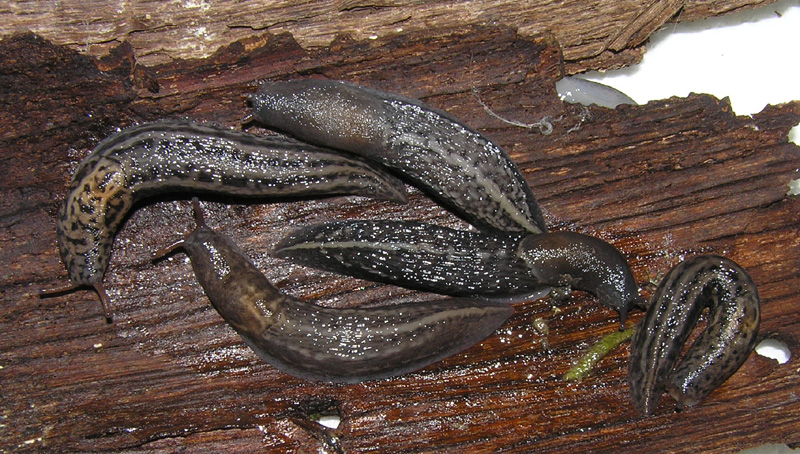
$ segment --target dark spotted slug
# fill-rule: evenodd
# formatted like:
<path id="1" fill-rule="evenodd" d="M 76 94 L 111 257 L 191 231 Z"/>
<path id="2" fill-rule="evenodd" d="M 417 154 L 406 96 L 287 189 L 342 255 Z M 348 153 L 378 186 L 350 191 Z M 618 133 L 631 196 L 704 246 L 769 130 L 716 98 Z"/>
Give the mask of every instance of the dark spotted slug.
<path id="1" fill-rule="evenodd" d="M 416 370 L 463 350 L 489 336 L 512 314 L 513 310 L 509 305 L 464 299 L 452 299 L 367 308 L 328 308 L 295 299 L 279 292 L 230 239 L 205 226 L 195 198 L 196 230 L 178 242 L 158 252 L 159 256 L 178 248 L 186 250 L 197 278 L 212 304 L 224 319 L 263 360 L 282 371 L 301 378 L 331 382 L 352 383 L 395 376 Z"/>
<path id="2" fill-rule="evenodd" d="M 745 361 L 755 344 L 760 318 L 760 305 L 756 286 L 746 272 L 734 262 L 726 258 L 712 255 L 703 255 L 686 260 L 673 268 L 662 281 L 653 295 L 651 303 L 633 338 L 628 378 L 632 402 L 642 415 L 652 415 L 665 389 L 678 403 L 679 407 L 695 405 L 731 376 Z M 705 307 L 710 309 L 707 327 L 676 366 L 680 352 Z"/>
<path id="3" fill-rule="evenodd" d="M 407 201 L 403 185 L 374 165 L 357 158 L 345 157 L 339 153 L 286 139 L 260 137 L 224 128 L 188 122 L 165 121 L 144 124 L 127 129 L 102 141 L 78 167 L 58 216 L 57 237 L 60 255 L 68 271 L 71 285 L 45 292 L 50 293 L 65 291 L 81 286 L 93 286 L 100 296 L 107 318 L 112 317 L 102 282 L 108 263 L 114 236 L 133 204 L 144 197 L 172 192 L 189 191 L 253 197 L 272 196 L 284 197 L 341 194 L 356 194 L 397 201 Z"/>
<path id="4" fill-rule="evenodd" d="M 484 230 L 540 233 L 548 231 L 533 193 L 517 167 L 502 149 L 485 137 L 448 114 L 416 100 L 339 81 L 305 79 L 283 82 L 268 82 L 261 85 L 257 93 L 249 96 L 254 119 L 265 126 L 287 133 L 307 142 L 355 153 L 397 170 L 443 205 L 475 226 Z"/>
<path id="5" fill-rule="evenodd" d="M 301 264 L 357 277 L 425 291 L 458 296 L 472 296 L 519 299 L 550 287 L 569 287 L 593 293 L 604 304 L 618 311 L 623 322 L 630 307 L 638 302 L 638 286 L 626 261 L 618 250 L 604 241 L 590 236 L 569 232 L 558 232 L 546 234 L 496 234 L 457 230 L 426 223 L 409 221 L 358 221 L 348 220 L 309 226 L 292 233 L 277 245 L 273 255 Z"/>

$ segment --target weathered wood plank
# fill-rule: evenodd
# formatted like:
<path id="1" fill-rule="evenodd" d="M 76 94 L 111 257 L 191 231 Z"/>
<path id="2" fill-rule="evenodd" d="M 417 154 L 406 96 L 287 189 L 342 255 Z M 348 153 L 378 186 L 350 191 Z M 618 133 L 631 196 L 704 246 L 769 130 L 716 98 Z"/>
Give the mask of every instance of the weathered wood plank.
<path id="1" fill-rule="evenodd" d="M 324 50 L 304 50 L 287 35 L 256 37 L 220 50 L 212 58 L 146 68 L 137 64 L 128 45 L 96 65 L 92 60 L 28 34 L 0 41 L 0 173 L 0 259 L 8 265 L 0 280 L 0 373 L 3 421 L 0 450 L 153 452 L 198 451 L 251 452 L 257 450 L 371 452 L 496 451 L 519 452 L 727 452 L 763 442 L 798 442 L 797 351 L 800 334 L 799 200 L 784 195 L 800 161 L 797 147 L 786 142 L 786 134 L 800 119 L 800 103 L 771 107 L 752 117 L 735 117 L 726 101 L 698 95 L 609 110 L 561 104 L 554 91 L 561 60 L 554 40 L 523 38 L 506 29 L 475 28 L 457 31 L 440 30 L 369 41 L 340 40 Z M 153 265 L 149 254 L 193 226 L 188 203 L 165 201 L 147 204 L 134 212 L 117 238 L 107 283 L 117 319 L 114 325 L 104 323 L 95 295 L 85 291 L 39 300 L 37 290 L 62 284 L 65 274 L 55 249 L 54 215 L 74 166 L 91 147 L 116 128 L 161 117 L 187 117 L 235 126 L 248 112 L 241 95 L 254 89 L 253 80 L 314 75 L 345 79 L 417 97 L 449 111 L 496 140 L 520 164 L 554 227 L 585 231 L 608 239 L 626 254 L 641 285 L 676 263 L 683 254 L 709 250 L 730 256 L 751 272 L 763 298 L 762 336 L 783 339 L 795 353 L 790 364 L 782 365 L 754 356 L 703 405 L 677 414 L 665 397 L 656 417 L 640 418 L 629 404 L 625 379 L 628 349 L 623 347 L 601 362 L 595 373 L 579 385 L 559 380 L 583 347 L 616 328 L 615 314 L 578 292 L 557 311 L 544 302 L 518 304 L 517 313 L 495 336 L 459 355 L 405 377 L 357 385 L 333 386 L 293 379 L 260 362 L 211 309 L 181 255 Z M 422 219 L 454 226 L 460 222 L 415 191 L 408 206 L 356 198 L 255 205 L 220 199 L 206 205 L 210 224 L 226 231 L 283 291 L 328 305 L 388 304 L 429 296 L 292 266 L 266 255 L 281 236 L 302 224 L 349 217 Z M 527 123 L 549 117 L 555 130 L 547 136 L 505 124 L 485 112 L 475 96 L 502 116 Z M 326 434 L 307 421 L 319 412 L 335 412 L 343 419 L 338 431 Z M 530 322 L 538 316 L 549 320 L 548 351 Z"/>
<path id="2" fill-rule="evenodd" d="M 359 41 L 435 29 L 496 25 L 517 29 L 523 37 L 550 33 L 557 37 L 563 48 L 570 72 L 618 67 L 639 61 L 644 51 L 643 42 L 673 16 L 679 20 L 695 20 L 737 10 L 767 5 L 776 0 L 720 0 L 712 2 L 673 0 L 611 0 L 556 2 L 540 0 L 522 2 L 511 0 L 457 0 L 430 2 L 415 0 L 343 0 L 324 2 L 289 0 L 280 2 L 191 0 L 167 2 L 158 1 L 54 0 L 22 0 L 0 4 L 0 36 L 26 31 L 32 31 L 54 42 L 94 56 L 101 56 L 123 41 L 131 42 L 140 61 L 147 65 L 167 63 L 175 59 L 205 58 L 220 47 L 267 31 L 274 34 L 291 33 L 305 49 L 326 47 L 343 33 Z"/>

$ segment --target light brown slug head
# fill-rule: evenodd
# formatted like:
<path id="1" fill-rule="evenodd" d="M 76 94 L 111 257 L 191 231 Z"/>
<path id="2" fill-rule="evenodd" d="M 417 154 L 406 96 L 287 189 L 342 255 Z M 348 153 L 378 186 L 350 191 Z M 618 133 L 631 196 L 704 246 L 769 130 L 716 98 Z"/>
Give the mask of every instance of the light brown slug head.
<path id="1" fill-rule="evenodd" d="M 57 241 L 60 255 L 68 272 L 70 283 L 58 288 L 43 290 L 40 295 L 49 296 L 80 289 L 86 287 L 94 289 L 99 296 L 107 320 L 110 324 L 113 319 L 109 299 L 103 284 L 103 278 L 109 263 L 110 251 L 114 236 L 123 219 L 121 214 L 128 211 L 133 202 L 132 193 L 127 186 L 125 171 L 114 161 L 101 157 L 90 156 L 77 170 L 64 202 L 59 209 L 57 228 Z"/>
<path id="2" fill-rule="evenodd" d="M 190 259 L 196 277 L 212 304 L 228 323 L 240 334 L 252 337 L 259 335 L 273 324 L 275 317 L 279 316 L 281 306 L 286 299 L 249 260 L 244 252 L 229 239 L 206 226 L 198 201 L 195 197 L 192 201 L 197 227 L 183 238 L 168 246 L 160 249 L 154 253 L 154 261 L 178 249 L 184 250 Z"/>

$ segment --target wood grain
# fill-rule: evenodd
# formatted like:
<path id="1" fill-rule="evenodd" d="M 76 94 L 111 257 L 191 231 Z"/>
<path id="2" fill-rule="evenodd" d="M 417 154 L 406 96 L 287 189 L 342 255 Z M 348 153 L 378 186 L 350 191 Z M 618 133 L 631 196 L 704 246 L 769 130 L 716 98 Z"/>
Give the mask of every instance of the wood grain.
<path id="1" fill-rule="evenodd" d="M 131 43 L 140 62 L 147 65 L 163 64 L 178 59 L 204 58 L 230 43 L 264 33 L 291 33 L 303 48 L 327 47 L 341 35 L 347 35 L 358 41 L 414 33 L 430 29 L 445 29 L 474 26 L 501 26 L 517 29 L 523 37 L 552 33 L 562 45 L 569 73 L 591 69 L 602 70 L 631 64 L 640 61 L 646 39 L 668 20 L 696 20 L 738 10 L 767 5 L 776 0 L 718 0 L 713 2 L 694 0 L 608 0 L 556 2 L 545 0 L 518 1 L 514 0 L 452 0 L 432 2 L 417 0 L 342 0 L 323 2 L 292 0 L 265 2 L 257 0 L 231 1 L 187 0 L 178 1 L 78 0 L 23 0 L 7 2 L 0 7 L 0 36 L 27 31 L 34 32 L 54 42 L 90 55 L 101 56 L 124 41 Z"/>
<path id="2" fill-rule="evenodd" d="M 553 89 L 563 66 L 558 44 L 552 35 L 533 39 L 506 28 L 473 27 L 413 33 L 367 41 L 340 38 L 320 50 L 303 49 L 289 34 L 255 36 L 222 48 L 208 58 L 147 67 L 136 61 L 132 45 L 121 45 L 99 62 L 29 33 L 0 41 L 0 191 L 0 258 L 7 268 L 0 278 L 0 379 L 2 386 L 0 451 L 227 452 L 693 452 L 724 453 L 767 442 L 797 443 L 800 420 L 797 343 L 800 338 L 800 201 L 785 194 L 800 162 L 797 146 L 787 143 L 787 131 L 800 121 L 800 102 L 770 107 L 752 117 L 736 117 L 727 101 L 700 94 L 611 110 L 562 104 Z M 255 89 L 255 79 L 330 76 L 420 98 L 457 116 L 506 148 L 523 170 L 554 229 L 571 229 L 601 236 L 623 250 L 642 286 L 691 253 L 714 252 L 729 256 L 751 272 L 763 299 L 762 337 L 779 338 L 792 349 L 792 360 L 783 366 L 752 354 L 743 367 L 701 406 L 678 413 L 666 397 L 653 417 L 641 418 L 629 403 L 626 379 L 627 346 L 614 351 L 583 383 L 569 384 L 559 379 L 584 347 L 617 328 L 615 313 L 579 292 L 557 309 L 543 301 L 516 304 L 517 313 L 496 335 L 461 354 L 404 377 L 341 387 L 292 379 L 260 362 L 210 307 L 182 255 L 153 265 L 149 255 L 193 226 L 189 203 L 164 199 L 144 204 L 131 215 L 117 239 L 106 280 L 116 317 L 114 325 L 105 324 L 95 294 L 83 291 L 40 300 L 37 290 L 64 284 L 65 272 L 56 252 L 54 215 L 75 165 L 97 142 L 120 127 L 147 120 L 185 117 L 235 126 L 248 114 L 242 95 Z M 304 224 L 344 218 L 420 219 L 452 226 L 464 225 L 414 190 L 407 206 L 355 197 L 256 205 L 218 198 L 205 203 L 209 223 L 230 235 L 283 291 L 327 305 L 392 304 L 431 296 L 302 268 L 271 258 L 267 252 L 283 235 Z M 484 111 L 476 96 L 497 114 L 520 122 L 551 121 L 555 130 L 548 136 L 501 122 Z M 341 428 L 330 432 L 313 422 L 315 415 L 331 413 L 341 416 Z M 549 321 L 548 349 L 531 321 L 539 316 Z"/>

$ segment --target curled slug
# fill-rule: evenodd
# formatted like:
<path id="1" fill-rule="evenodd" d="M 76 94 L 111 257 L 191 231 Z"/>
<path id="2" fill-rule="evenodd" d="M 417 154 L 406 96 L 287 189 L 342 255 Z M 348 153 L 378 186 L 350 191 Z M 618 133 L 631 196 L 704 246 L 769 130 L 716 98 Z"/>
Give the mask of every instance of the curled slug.
<path id="1" fill-rule="evenodd" d="M 71 284 L 45 293 L 62 292 L 82 286 L 94 287 L 101 299 L 107 319 L 112 318 L 102 281 L 109 261 L 113 238 L 126 215 L 137 200 L 156 194 L 189 191 L 251 197 L 274 196 L 284 197 L 341 194 L 356 194 L 397 201 L 407 200 L 402 183 L 375 166 L 360 159 L 287 139 L 260 137 L 224 128 L 188 122 L 165 121 L 144 124 L 127 129 L 102 141 L 78 167 L 58 216 L 57 237 L 61 258 L 67 269 Z"/>
<path id="2" fill-rule="evenodd" d="M 558 232 L 546 234 L 496 234 L 457 230 L 420 222 L 406 221 L 356 221 L 348 220 L 308 226 L 293 233 L 281 241 L 273 252 L 274 256 L 312 267 L 419 290 L 458 296 L 470 295 L 495 299 L 502 298 L 518 299 L 552 287 L 569 287 L 595 294 L 602 303 L 618 311 L 623 324 L 629 308 L 638 302 L 638 287 L 624 258 L 613 246 L 597 238 L 570 232 Z"/>
<path id="3" fill-rule="evenodd" d="M 397 170 L 447 208 L 482 230 L 541 233 L 547 231 L 541 212 L 530 188 L 517 167 L 502 149 L 485 137 L 448 114 L 416 100 L 339 81 L 305 79 L 285 82 L 268 82 L 261 85 L 257 93 L 249 96 L 254 119 L 265 126 L 279 130 L 308 142 L 357 154 Z"/>
<path id="4" fill-rule="evenodd" d="M 230 239 L 205 226 L 198 204 L 194 199 L 197 229 L 175 244 L 156 252 L 160 256 L 178 248 L 183 249 L 190 258 L 195 275 L 216 310 L 260 358 L 282 371 L 301 378 L 342 383 L 352 383 L 395 376 L 414 371 L 460 351 L 484 339 L 497 329 L 514 312 L 508 305 L 465 299 L 452 299 L 367 308 L 328 308 L 295 299 L 279 292 Z"/>
<path id="5" fill-rule="evenodd" d="M 678 403 L 679 407 L 696 405 L 735 372 L 745 361 L 755 344 L 760 318 L 760 304 L 756 287 L 749 275 L 736 263 L 726 258 L 712 255 L 693 257 L 674 267 L 664 278 L 653 295 L 651 303 L 632 340 L 628 378 L 632 401 L 642 415 L 652 415 L 665 389 Z M 676 366 L 680 352 L 705 307 L 710 309 L 708 325 Z"/>

